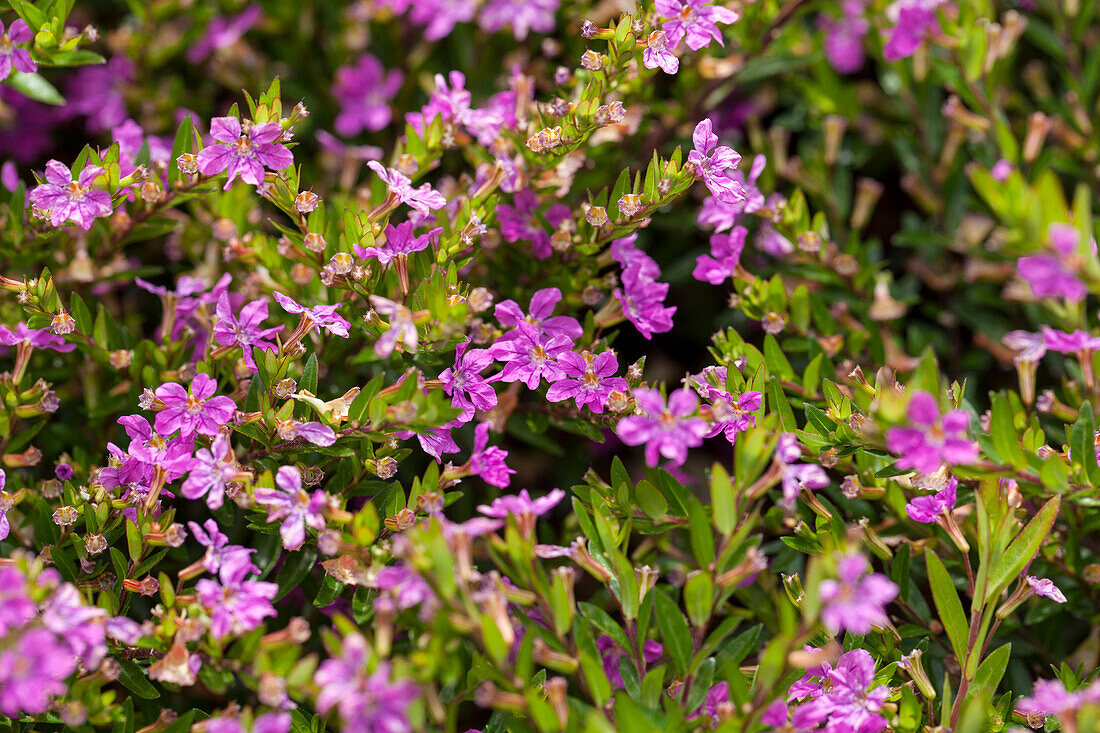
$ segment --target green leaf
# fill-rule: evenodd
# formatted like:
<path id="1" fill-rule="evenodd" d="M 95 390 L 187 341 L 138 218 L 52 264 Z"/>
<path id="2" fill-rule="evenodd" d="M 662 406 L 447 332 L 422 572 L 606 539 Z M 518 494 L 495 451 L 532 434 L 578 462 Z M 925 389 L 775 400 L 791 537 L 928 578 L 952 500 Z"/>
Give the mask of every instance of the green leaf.
<path id="1" fill-rule="evenodd" d="M 714 599 L 714 584 L 708 572 L 701 572 L 690 577 L 684 587 L 684 598 L 689 618 L 694 626 L 701 628 L 705 627 L 710 618 Z"/>
<path id="2" fill-rule="evenodd" d="M 655 590 L 657 622 L 665 648 L 681 673 L 686 673 L 692 652 L 691 634 L 687 621 L 677 605 L 663 588 Z"/>
<path id="3" fill-rule="evenodd" d="M 690 493 L 687 497 L 687 503 L 690 541 L 693 553 L 701 568 L 706 568 L 715 561 L 715 548 L 713 532 L 705 510 L 700 501 Z"/>
<path id="4" fill-rule="evenodd" d="M 766 334 L 764 342 L 764 349 L 765 363 L 770 374 L 784 380 L 794 379 L 795 373 L 789 362 L 779 346 L 778 342 L 772 334 Z"/>
<path id="5" fill-rule="evenodd" d="M 144 670 L 131 660 L 116 658 L 120 669 L 118 680 L 129 690 L 142 699 L 151 700 L 159 698 L 160 693 L 155 686 L 150 683 L 145 674 Z"/>
<path id="6" fill-rule="evenodd" d="M 999 393 L 993 396 L 992 405 L 992 418 L 991 429 L 994 446 L 1001 459 L 1007 462 L 1016 470 L 1021 470 L 1027 466 L 1027 459 L 1020 444 L 1019 438 L 1013 425 L 1012 412 L 1007 399 L 1003 394 Z"/>
<path id="7" fill-rule="evenodd" d="M 1082 481 L 1092 486 L 1100 485 L 1100 467 L 1097 463 L 1094 446 L 1095 430 L 1095 418 L 1091 403 L 1085 402 L 1080 407 L 1077 419 L 1070 430 L 1070 437 L 1071 457 L 1075 463 L 1079 463 L 1083 466 Z"/>
<path id="8" fill-rule="evenodd" d="M 1011 643 L 1006 643 L 995 650 L 982 662 L 977 671 L 971 688 L 972 694 L 980 694 L 985 693 L 992 697 L 1005 673 L 1011 652 Z"/>
<path id="9" fill-rule="evenodd" d="M 316 354 L 311 354 L 305 366 L 299 387 L 299 391 L 303 390 L 308 391 L 312 394 L 316 394 L 317 390 L 318 376 L 318 363 Z"/>
<path id="10" fill-rule="evenodd" d="M 714 525 L 723 536 L 728 536 L 736 526 L 737 510 L 733 489 L 729 476 L 721 464 L 716 462 L 712 467 L 710 484 L 711 494 L 711 502 Z"/>
<path id="11" fill-rule="evenodd" d="M 54 86 L 38 73 L 26 73 L 13 71 L 6 81 L 10 86 L 27 97 L 42 103 L 55 106 L 62 106 L 67 102 Z"/>
<path id="12" fill-rule="evenodd" d="M 12 9 L 30 26 L 31 30 L 36 32 L 48 21 L 43 11 L 25 0 L 9 0 Z"/>
<path id="13" fill-rule="evenodd" d="M 940 619 L 949 638 L 953 650 L 960 665 L 964 662 L 966 657 L 969 628 L 961 602 L 950 575 L 940 559 L 930 550 L 926 550 L 926 565 L 933 597 Z"/>
<path id="14" fill-rule="evenodd" d="M 311 548 L 303 548 L 294 552 L 290 552 L 288 557 L 278 576 L 279 591 L 275 600 L 277 601 L 284 597 L 292 590 L 297 587 L 302 580 L 313 568 L 316 560 L 316 552 Z"/>
<path id="15" fill-rule="evenodd" d="M 1033 559 L 1047 536 L 1060 508 L 1061 497 L 1056 495 L 1046 503 L 1010 544 L 1001 557 L 994 560 L 989 576 L 985 601 L 989 601 L 1001 593 L 1011 581 L 1020 575 Z"/>

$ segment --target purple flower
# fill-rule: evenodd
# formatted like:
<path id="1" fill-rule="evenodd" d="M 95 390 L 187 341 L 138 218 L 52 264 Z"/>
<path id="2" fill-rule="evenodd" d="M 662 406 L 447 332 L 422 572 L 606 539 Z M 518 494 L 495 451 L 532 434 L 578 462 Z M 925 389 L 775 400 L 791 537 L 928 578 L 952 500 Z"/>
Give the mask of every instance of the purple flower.
<path id="1" fill-rule="evenodd" d="M 20 72 L 27 73 L 32 73 L 37 70 L 37 66 L 26 49 L 18 48 L 13 44 L 30 42 L 35 37 L 26 22 L 21 19 L 13 21 L 5 33 L 5 25 L 0 20 L 0 80 L 6 79 L 11 73 L 13 67 Z"/>
<path id="2" fill-rule="evenodd" d="M 228 293 L 223 292 L 217 302 L 216 311 L 218 320 L 214 327 L 214 336 L 217 343 L 223 346 L 241 346 L 244 360 L 251 372 L 258 372 L 252 351 L 253 347 L 266 351 L 274 351 L 277 345 L 269 340 L 283 327 L 261 328 L 262 322 L 268 318 L 268 305 L 266 300 L 257 300 L 247 304 L 242 308 L 239 317 L 234 315 L 230 303 Z"/>
<path id="3" fill-rule="evenodd" d="M 674 48 L 676 44 L 669 41 L 664 31 L 654 30 L 648 38 L 646 47 L 643 53 L 643 65 L 649 69 L 659 68 L 667 74 L 672 75 L 677 73 L 679 65 L 679 59 L 669 50 L 670 46 Z"/>
<path id="4" fill-rule="evenodd" d="M 136 461 L 142 464 L 148 469 L 146 473 L 151 476 L 152 469 L 159 466 L 167 471 L 170 481 L 179 477 L 193 465 L 192 456 L 194 449 L 194 439 L 189 435 L 182 435 L 175 439 L 168 439 L 166 435 L 154 431 L 147 419 L 140 415 L 121 416 L 117 421 L 131 439 L 127 452 Z"/>
<path id="5" fill-rule="evenodd" d="M 363 247 L 358 244 L 354 245 L 354 251 L 361 259 L 376 258 L 381 265 L 385 266 L 398 257 L 406 257 L 413 252 L 421 251 L 427 248 L 432 241 L 444 229 L 440 228 L 434 229 L 427 233 L 419 236 L 414 236 L 414 226 L 412 222 L 406 221 L 396 227 L 388 224 L 385 229 L 385 243 L 380 246 Z"/>
<path id="6" fill-rule="evenodd" d="M 229 424 L 237 405 L 227 396 L 214 396 L 218 385 L 210 376 L 200 373 L 191 382 L 189 394 L 179 383 L 166 383 L 155 389 L 155 395 L 167 407 L 156 415 L 155 425 L 157 432 L 163 435 L 169 435 L 179 430 L 182 438 L 197 433 L 210 436 L 218 435 L 220 426 Z"/>
<path id="7" fill-rule="evenodd" d="M 391 683 L 389 662 L 380 662 L 373 674 L 367 675 L 366 666 L 370 655 L 365 639 L 356 632 L 344 637 L 340 656 L 323 661 L 315 675 L 315 681 L 320 691 L 316 701 L 318 711 L 325 714 L 335 707 L 344 725 L 342 729 L 345 733 L 410 733 L 413 729 L 407 718 L 407 708 L 420 694 L 416 685 L 407 681 Z"/>
<path id="8" fill-rule="evenodd" d="M 480 12 L 479 23 L 483 30 L 491 33 L 506 27 L 511 27 L 516 41 L 523 41 L 531 31 L 538 33 L 548 33 L 555 28 L 554 16 L 560 5 L 560 0 L 488 0 Z"/>
<path id="9" fill-rule="evenodd" d="M 480 513 L 490 518 L 505 519 L 510 515 L 516 519 L 524 536 L 530 537 L 533 532 L 535 521 L 538 517 L 544 514 L 560 503 L 565 496 L 565 492 L 560 489 L 554 489 L 547 494 L 532 500 L 527 490 L 523 489 L 518 494 L 499 497 L 488 505 L 479 505 L 477 508 Z"/>
<path id="10" fill-rule="evenodd" d="M 622 418 L 616 427 L 616 432 L 621 440 L 628 445 L 646 444 L 645 452 L 647 465 L 656 466 L 661 455 L 679 466 L 685 462 L 689 448 L 699 446 L 708 431 L 707 423 L 700 418 L 693 416 L 698 406 L 698 397 L 687 389 L 678 389 L 669 396 L 667 407 L 664 399 L 656 389 L 636 389 L 633 394 L 641 414 Z"/>
<path id="11" fill-rule="evenodd" d="M 200 602 L 210 614 L 210 632 L 218 640 L 230 634 L 238 636 L 258 627 L 266 617 L 276 616 L 276 612 L 271 602 L 278 592 L 278 584 L 268 582 L 244 580 L 245 576 L 254 568 L 247 556 L 237 552 L 233 557 L 234 562 L 222 562 L 219 574 L 219 581 L 204 578 L 197 581 L 196 588 Z"/>
<path id="12" fill-rule="evenodd" d="M 724 46 L 722 35 L 716 24 L 733 24 L 741 18 L 738 13 L 727 8 L 711 4 L 710 0 L 656 0 L 656 10 L 665 20 L 661 28 L 668 37 L 670 47 L 676 47 L 684 37 L 689 48 L 696 51 L 708 46 L 712 40 L 717 41 L 719 45 Z"/>
<path id="13" fill-rule="evenodd" d="M 909 420 L 916 427 L 892 427 L 886 433 L 887 448 L 900 456 L 895 465 L 900 469 L 911 469 L 928 474 L 935 472 L 942 465 L 955 465 L 971 463 L 978 458 L 977 445 L 966 437 L 970 417 L 963 410 L 950 410 L 944 414 L 941 421 L 935 398 L 927 392 L 917 391 L 911 398 L 908 409 Z"/>
<path id="14" fill-rule="evenodd" d="M 688 162 L 696 167 L 696 176 L 702 178 L 708 189 L 717 198 L 725 202 L 736 204 L 745 200 L 745 191 L 739 183 L 725 175 L 727 171 L 737 168 L 742 157 L 729 146 L 718 146 L 718 136 L 713 133 L 713 123 L 708 118 L 698 123 L 693 134 L 694 149 L 689 153 Z"/>
<path id="15" fill-rule="evenodd" d="M 429 432 L 399 431 L 396 434 L 398 438 L 404 440 L 416 436 L 421 447 L 424 451 L 441 463 L 441 457 L 443 453 L 454 453 L 459 452 L 460 448 L 454 440 L 451 433 L 451 425 L 456 426 L 463 423 L 457 420 L 446 426 L 434 429 Z"/>
<path id="16" fill-rule="evenodd" d="M 555 307 L 562 297 L 561 291 L 556 287 L 539 289 L 533 294 L 529 303 L 529 313 L 525 314 L 518 304 L 513 300 L 505 300 L 496 305 L 494 315 L 503 326 L 515 328 L 523 321 L 538 327 L 545 336 L 564 336 L 574 340 L 583 334 L 583 328 L 575 318 L 568 316 L 552 316 Z M 501 338 L 509 338 L 511 334 L 506 334 Z"/>
<path id="17" fill-rule="evenodd" d="M 597 640 L 597 649 L 600 655 L 603 668 L 614 689 L 623 689 L 623 681 L 621 676 L 620 667 L 623 657 L 628 656 L 628 652 L 607 635 L 601 635 Z M 642 654 L 646 664 L 651 664 L 657 661 L 663 653 L 663 646 L 658 642 L 652 639 L 648 639 L 643 643 Z"/>
<path id="18" fill-rule="evenodd" d="M 522 321 L 508 339 L 500 339 L 491 346 L 490 351 L 494 359 L 505 363 L 503 370 L 498 376 L 499 380 L 506 383 L 521 381 L 530 389 L 536 389 L 544 378 L 549 382 L 556 381 L 564 376 L 556 360 L 559 355 L 572 350 L 573 342 L 565 336 L 546 337 L 536 326 Z"/>
<path id="19" fill-rule="evenodd" d="M 443 195 L 433 190 L 429 183 L 424 183 L 418 188 L 414 188 L 410 179 L 395 169 L 385 167 L 377 161 L 368 161 L 367 165 L 386 183 L 388 191 L 398 199 L 418 212 L 423 216 L 428 216 L 431 211 L 443 208 L 447 202 Z"/>
<path id="20" fill-rule="evenodd" d="M 734 270 L 738 267 L 741 254 L 743 250 L 748 230 L 742 226 L 736 226 L 730 234 L 715 234 L 710 237 L 711 255 L 698 255 L 697 264 L 692 274 L 695 279 L 717 285 L 721 284 L 731 277 Z"/>
<path id="21" fill-rule="evenodd" d="M 110 194 L 105 191 L 92 190 L 92 183 L 104 172 L 100 166 L 86 165 L 75 182 L 68 167 L 56 160 L 51 160 L 46 164 L 45 175 L 46 183 L 40 184 L 29 194 L 28 199 L 42 210 L 48 211 L 51 225 L 58 227 L 69 221 L 86 230 L 90 229 L 95 218 L 110 216 L 113 211 Z"/>
<path id="22" fill-rule="evenodd" d="M 299 437 L 314 445 L 323 446 L 332 446 L 336 441 L 335 431 L 331 427 L 315 421 L 303 422 L 290 419 L 284 421 L 276 418 L 276 427 L 279 437 L 285 441 L 292 441 Z"/>
<path id="23" fill-rule="evenodd" d="M 407 352 L 416 353 L 418 346 L 418 334 L 412 311 L 404 305 L 377 295 L 370 295 L 370 300 L 376 312 L 389 318 L 389 326 L 375 344 L 374 351 L 381 358 L 388 358 L 391 354 L 399 341 L 403 343 Z"/>
<path id="24" fill-rule="evenodd" d="M 204 733 L 288 733 L 292 724 L 292 718 L 290 713 L 279 711 L 272 711 L 257 716 L 252 723 L 251 727 L 246 729 L 238 718 L 232 717 L 212 717 L 205 721 Z"/>
<path id="25" fill-rule="evenodd" d="M 465 423 L 472 419 L 475 409 L 483 411 L 491 410 L 497 403 L 497 395 L 489 381 L 481 376 L 481 372 L 493 363 L 493 356 L 488 349 L 469 349 L 470 341 L 457 344 L 454 366 L 445 370 L 438 377 L 443 384 L 445 393 L 452 396 L 452 406 L 463 410 L 458 419 L 460 423 Z"/>
<path id="26" fill-rule="evenodd" d="M 946 0 L 897 0 L 887 10 L 887 15 L 896 21 L 883 48 L 883 58 L 888 61 L 896 61 L 911 56 L 920 45 L 927 33 L 937 26 L 936 8 Z"/>
<path id="27" fill-rule="evenodd" d="M 1027 576 L 1025 580 L 1035 594 L 1041 596 L 1051 599 L 1058 603 L 1063 604 L 1067 602 L 1066 598 L 1052 580 L 1045 578 L 1038 578 L 1035 576 Z"/>
<path id="28" fill-rule="evenodd" d="M 42 628 L 33 628 L 27 630 L 0 651 L 0 712 L 9 717 L 16 718 L 22 713 L 35 715 L 47 712 L 51 697 L 64 694 L 67 690 L 66 680 L 76 669 L 76 658 L 70 651 L 53 633 Z"/>
<path id="29" fill-rule="evenodd" d="M 479 476 L 487 483 L 502 488 L 507 487 L 510 483 L 510 474 L 514 474 L 515 470 L 509 468 L 506 463 L 508 452 L 496 446 L 488 447 L 488 435 L 490 426 L 488 422 L 481 422 L 475 429 L 475 441 L 472 454 L 469 462 L 471 472 L 475 475 Z"/>
<path id="30" fill-rule="evenodd" d="M 906 509 L 909 516 L 915 521 L 923 523 L 932 523 L 942 514 L 953 510 L 956 502 L 957 490 L 957 479 L 951 477 L 946 487 L 933 495 L 916 497 L 907 504 Z"/>
<path id="31" fill-rule="evenodd" d="M 865 17 L 865 10 L 863 0 L 845 0 L 841 4 L 842 14 L 840 18 L 823 15 L 818 17 L 818 25 L 825 33 L 824 48 L 826 57 L 834 69 L 840 74 L 853 74 L 863 66 L 865 56 L 863 46 L 864 38 L 870 26 Z"/>
<path id="32" fill-rule="evenodd" d="M 187 49 L 186 60 L 193 64 L 201 62 L 216 50 L 227 48 L 233 45 L 263 17 L 262 10 L 258 4 L 252 4 L 236 15 L 229 18 L 217 16 L 211 20 L 203 36 Z"/>
<path id="33" fill-rule="evenodd" d="M 561 376 L 551 385 L 546 394 L 547 401 L 558 402 L 574 399 L 578 409 L 583 409 L 587 404 L 594 413 L 601 414 L 612 391 L 627 392 L 628 384 L 624 378 L 612 376 L 618 371 L 618 363 L 614 353 L 609 350 L 594 356 L 589 352 L 578 354 L 572 351 L 560 353 L 557 363 Z"/>
<path id="34" fill-rule="evenodd" d="M 6 473 L 0 468 L 0 540 L 6 539 L 10 531 L 9 521 L 7 517 L 7 513 L 13 505 L 13 501 L 9 493 L 3 491 L 6 481 Z M 0 637 L 4 636 L 4 620 L 2 615 L 0 615 Z M 4 599 L 2 582 L 0 582 L 0 599 Z"/>
<path id="35" fill-rule="evenodd" d="M 673 316 L 677 310 L 676 306 L 665 306 L 664 302 L 669 290 L 669 284 L 656 281 L 661 273 L 657 263 L 634 245 L 637 234 L 628 237 L 612 241 L 611 256 L 623 266 L 621 277 L 622 288 L 615 288 L 613 295 L 621 302 L 622 313 L 646 339 L 651 339 L 653 334 L 668 332 L 673 328 Z"/>
<path id="36" fill-rule="evenodd" d="M 293 314 L 301 314 L 306 323 L 305 327 L 307 331 L 315 325 L 331 334 L 345 338 L 349 337 L 350 322 L 336 313 L 341 303 L 330 305 L 319 305 L 308 307 L 301 305 L 289 297 L 275 290 L 273 297 L 286 312 Z"/>
<path id="37" fill-rule="evenodd" d="M 1001 342 L 1011 350 L 1018 352 L 1013 358 L 1016 363 L 1026 362 L 1037 363 L 1045 354 L 1047 350 L 1046 341 L 1042 333 L 1033 333 L 1021 330 L 1016 330 L 1006 333 Z"/>
<path id="38" fill-rule="evenodd" d="M 370 53 L 362 53 L 353 65 L 343 66 L 337 69 L 332 94 L 342 107 L 334 122 L 335 131 L 344 137 L 351 137 L 365 130 L 372 132 L 381 130 L 390 124 L 392 117 L 390 102 L 397 95 L 403 83 L 403 73 L 396 69 L 386 71 L 379 59 Z"/>
<path id="39" fill-rule="evenodd" d="M 1012 163 L 1006 159 L 1001 158 L 996 162 L 990 171 L 991 177 L 996 181 L 1002 183 L 1007 180 L 1013 169 Z"/>
<path id="40" fill-rule="evenodd" d="M 205 496 L 209 507 L 216 510 L 223 505 L 225 485 L 238 474 L 233 460 L 227 460 L 229 453 L 229 439 L 221 434 L 214 441 L 211 449 L 201 448 L 194 455 L 192 466 L 187 479 L 181 487 L 181 493 L 185 498 L 193 500 Z"/>
<path id="41" fill-rule="evenodd" d="M 62 338 L 44 329 L 29 329 L 25 323 L 20 322 L 13 332 L 4 326 L 0 326 L 0 344 L 11 346 L 24 346 L 37 349 L 49 349 L 62 353 L 73 351 L 77 346 L 72 343 L 68 343 Z"/>
<path id="42" fill-rule="evenodd" d="M 755 426 L 755 412 L 760 409 L 764 399 L 760 392 L 752 391 L 745 392 L 738 397 L 719 389 L 711 387 L 709 399 L 712 401 L 711 412 L 714 422 L 707 436 L 708 438 L 723 433 L 728 441 L 733 445 L 737 434 Z"/>
<path id="43" fill-rule="evenodd" d="M 279 123 L 273 122 L 252 125 L 247 134 L 242 134 L 241 121 L 235 117 L 216 117 L 211 120 L 210 134 L 219 143 L 204 148 L 198 155 L 198 168 L 203 175 L 213 176 L 228 170 L 228 178 L 223 190 L 228 190 L 238 175 L 244 182 L 257 186 L 263 182 L 266 168 L 275 171 L 283 170 L 293 164 L 293 156 L 287 148 L 276 141 L 282 137 L 283 132 Z"/>
<path id="44" fill-rule="evenodd" d="M 63 108 L 64 112 L 74 116 L 87 116 L 87 126 L 90 132 L 99 132 L 112 129 L 120 124 L 128 117 L 125 92 L 129 82 L 134 78 L 134 65 L 125 55 L 114 55 L 106 64 L 85 66 L 67 78 L 68 104 Z"/>
<path id="45" fill-rule="evenodd" d="M 798 722 L 800 718 L 813 727 L 823 721 L 828 720 L 825 730 L 858 733 L 878 733 L 886 728 L 887 720 L 879 712 L 890 693 L 889 687 L 884 685 L 871 689 L 874 679 L 874 658 L 865 649 L 855 649 L 841 656 L 835 669 L 828 670 L 825 675 L 821 694 L 802 706 L 795 714 L 792 722 Z"/>
<path id="46" fill-rule="evenodd" d="M 1026 715 L 1060 716 L 1068 712 L 1075 711 L 1085 704 L 1100 704 L 1100 680 L 1093 681 L 1089 686 L 1070 693 L 1060 680 L 1039 680 L 1035 683 L 1032 695 L 1019 700 L 1016 705 L 1016 710 Z"/>
<path id="47" fill-rule="evenodd" d="M 877 573 L 868 573 L 871 567 L 865 557 L 858 554 L 848 554 L 838 561 L 838 579 L 828 579 L 821 581 L 819 592 L 822 603 L 821 615 L 823 624 L 831 633 L 836 634 L 845 629 L 855 634 L 865 634 L 870 632 L 873 626 L 883 627 L 889 622 L 884 607 L 898 595 L 898 587 L 884 575 Z"/>
<path id="48" fill-rule="evenodd" d="M 328 499 L 324 491 L 317 490 L 311 495 L 303 489 L 299 470 L 292 466 L 281 466 L 278 471 L 275 479 L 278 489 L 260 488 L 255 490 L 254 496 L 257 503 L 269 507 L 267 519 L 268 523 L 281 520 L 280 534 L 285 548 L 289 550 L 298 550 L 304 542 L 306 525 L 318 531 L 324 530 L 326 525 L 324 514 Z"/>
<path id="49" fill-rule="evenodd" d="M 781 482 L 784 504 L 792 509 L 799 494 L 803 488 L 811 490 L 828 486 L 829 480 L 823 468 L 815 464 L 796 463 L 802 452 L 795 435 L 791 433 L 780 434 L 777 446 L 776 455 L 780 462 L 781 470 Z"/>
<path id="50" fill-rule="evenodd" d="M 1073 354 L 1093 351 L 1100 347 L 1100 337 L 1095 337 L 1083 330 L 1076 330 L 1070 333 L 1060 331 L 1043 326 L 1041 330 L 1045 347 L 1050 350 L 1065 354 Z"/>
<path id="51" fill-rule="evenodd" d="M 722 681 L 716 684 L 709 689 L 702 704 L 692 713 L 687 718 L 687 720 L 692 720 L 703 715 L 715 721 L 719 719 L 718 709 L 720 705 L 729 704 L 729 682 Z"/>
<path id="52" fill-rule="evenodd" d="M 215 519 L 209 519 L 200 527 L 196 522 L 188 522 L 188 526 L 194 539 L 201 545 L 207 548 L 202 561 L 203 566 L 206 571 L 212 573 L 218 573 L 223 566 L 232 567 L 247 566 L 247 572 L 258 572 L 258 568 L 251 563 L 251 555 L 257 550 L 228 544 L 228 537 L 220 531 L 219 525 Z"/>
<path id="53" fill-rule="evenodd" d="M 531 189 L 523 189 L 514 193 L 512 205 L 502 203 L 497 206 L 497 213 L 502 237 L 509 242 L 524 240 L 530 241 L 534 255 L 541 260 L 550 257 L 552 250 L 549 236 L 542 219 L 554 229 L 571 216 L 569 208 L 562 204 L 551 205 L 544 214 L 540 212 L 537 196 Z"/>
<path id="54" fill-rule="evenodd" d="M 421 0 L 413 5 L 408 19 L 416 24 L 424 27 L 424 38 L 430 41 L 435 41 L 447 37 L 451 32 L 456 24 L 460 22 L 465 23 L 473 20 L 477 8 L 475 0 Z"/>
<path id="55" fill-rule="evenodd" d="M 425 618 L 439 606 L 439 602 L 431 588 L 421 576 L 403 563 L 391 566 L 387 566 L 378 571 L 372 586 L 387 593 L 376 600 L 375 604 L 390 604 L 391 608 L 396 607 L 399 611 L 420 606 Z"/>

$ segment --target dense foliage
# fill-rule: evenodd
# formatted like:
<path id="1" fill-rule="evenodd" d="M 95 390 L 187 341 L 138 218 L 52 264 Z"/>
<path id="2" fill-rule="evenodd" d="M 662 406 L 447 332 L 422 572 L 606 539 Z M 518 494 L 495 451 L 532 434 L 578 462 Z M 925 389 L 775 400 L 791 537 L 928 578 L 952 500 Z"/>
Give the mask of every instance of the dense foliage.
<path id="1" fill-rule="evenodd" d="M 284 733 L 291 731 L 898 731 L 1100 730 L 1100 357 L 1100 262 L 1094 232 L 1100 165 L 1100 3 L 1096 0 L 278 0 L 7 0 L 0 12 L 0 711 L 0 728 Z"/>

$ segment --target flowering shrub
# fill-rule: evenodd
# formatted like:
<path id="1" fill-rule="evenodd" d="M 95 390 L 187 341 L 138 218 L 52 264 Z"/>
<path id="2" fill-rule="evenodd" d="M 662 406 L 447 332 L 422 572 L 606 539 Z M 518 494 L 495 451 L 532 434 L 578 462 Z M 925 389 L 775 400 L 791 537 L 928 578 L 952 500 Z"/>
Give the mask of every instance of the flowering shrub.
<path id="1" fill-rule="evenodd" d="M 1099 331 L 1088 302 L 1100 283 L 1095 227 L 1100 55 L 1094 51 L 1099 3 L 920 0 L 372 0 L 317 2 L 7 0 L 0 17 L 0 723 L 14 730 L 286 731 L 916 731 L 1100 730 L 1100 530 Z"/>

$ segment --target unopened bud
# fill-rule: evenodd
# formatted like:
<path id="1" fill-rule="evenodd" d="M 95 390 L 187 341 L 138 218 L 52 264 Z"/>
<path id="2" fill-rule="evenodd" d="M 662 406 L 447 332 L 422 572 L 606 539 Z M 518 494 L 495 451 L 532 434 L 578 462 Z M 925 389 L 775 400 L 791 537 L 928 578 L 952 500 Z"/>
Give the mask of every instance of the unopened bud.
<path id="1" fill-rule="evenodd" d="M 198 171 L 198 160 L 196 155 L 191 153 L 182 153 L 176 160 L 179 170 L 185 174 L 190 175 L 195 175 Z"/>
<path id="2" fill-rule="evenodd" d="M 633 218 L 637 213 L 641 211 L 643 204 L 641 197 L 635 194 L 625 194 L 619 199 L 618 204 L 619 211 L 627 218 Z"/>
<path id="3" fill-rule="evenodd" d="M 304 246 L 309 250 L 313 252 L 322 252 L 326 248 L 327 243 L 322 234 L 311 232 L 305 235 L 303 241 Z"/>
<path id="4" fill-rule="evenodd" d="M 294 204 L 297 211 L 304 214 L 313 212 L 318 206 L 321 198 L 311 191 L 303 191 L 296 196 Z"/>

